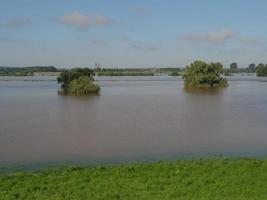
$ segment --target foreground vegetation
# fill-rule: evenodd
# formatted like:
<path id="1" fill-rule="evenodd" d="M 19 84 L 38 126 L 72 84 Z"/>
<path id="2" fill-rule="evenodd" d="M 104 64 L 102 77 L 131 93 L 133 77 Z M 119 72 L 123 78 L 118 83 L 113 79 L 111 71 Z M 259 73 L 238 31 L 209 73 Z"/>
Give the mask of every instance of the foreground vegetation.
<path id="1" fill-rule="evenodd" d="M 147 199 L 201 199 L 205 200 L 210 199 L 267 199 L 267 189 L 266 185 L 267 177 L 267 160 L 255 159 L 234 159 L 215 158 L 211 159 L 181 160 L 174 162 L 161 162 L 149 164 L 129 164 L 118 166 L 67 167 L 62 169 L 46 170 L 35 172 L 25 172 L 6 174 L 0 174 L 0 200 L 27 199 L 48 200 L 53 199 L 57 200 L 74 199 Z"/>
<path id="2" fill-rule="evenodd" d="M 219 63 L 206 63 L 202 61 L 196 61 L 192 63 L 186 68 L 185 74 L 183 75 L 185 88 L 218 88 L 227 87 L 228 85 L 227 80 L 223 77 L 224 69 L 223 71 L 223 66 Z"/>

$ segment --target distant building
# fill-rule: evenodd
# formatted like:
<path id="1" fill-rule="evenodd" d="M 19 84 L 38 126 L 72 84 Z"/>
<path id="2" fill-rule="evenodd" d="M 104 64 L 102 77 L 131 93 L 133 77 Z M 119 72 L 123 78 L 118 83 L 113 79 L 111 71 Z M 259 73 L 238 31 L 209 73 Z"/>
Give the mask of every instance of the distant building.
<path id="1" fill-rule="evenodd" d="M 101 70 L 100 66 L 100 62 L 96 62 L 95 65 L 96 70 L 99 71 Z"/>

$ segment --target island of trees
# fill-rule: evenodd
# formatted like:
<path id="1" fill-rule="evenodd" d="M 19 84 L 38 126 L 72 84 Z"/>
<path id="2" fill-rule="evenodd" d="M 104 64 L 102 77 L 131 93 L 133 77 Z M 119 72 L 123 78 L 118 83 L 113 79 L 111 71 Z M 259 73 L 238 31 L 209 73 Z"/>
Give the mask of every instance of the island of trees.
<path id="1" fill-rule="evenodd" d="M 94 72 L 92 69 L 86 68 L 73 68 L 75 69 L 67 70 L 63 71 L 57 79 L 58 83 L 61 84 L 61 91 L 65 94 L 75 95 L 79 95 L 98 94 L 100 91 L 100 86 L 94 83 L 94 79 L 93 78 Z"/>
<path id="2" fill-rule="evenodd" d="M 262 77 L 263 76 L 267 76 L 267 64 L 263 65 L 265 64 L 259 64 L 259 66 L 258 66 L 256 71 L 257 75 L 257 76 Z"/>
<path id="3" fill-rule="evenodd" d="M 224 72 L 222 64 L 218 63 L 208 63 L 201 61 L 196 61 L 187 66 L 186 69 L 184 76 L 183 74 L 185 88 L 218 88 L 227 87 L 228 83 L 226 79 L 224 78 L 223 73 Z"/>

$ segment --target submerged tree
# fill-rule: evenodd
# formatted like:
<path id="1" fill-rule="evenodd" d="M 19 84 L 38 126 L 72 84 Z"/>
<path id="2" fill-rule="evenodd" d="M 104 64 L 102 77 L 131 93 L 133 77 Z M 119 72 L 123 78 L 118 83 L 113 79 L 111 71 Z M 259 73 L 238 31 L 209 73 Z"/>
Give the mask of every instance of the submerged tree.
<path id="1" fill-rule="evenodd" d="M 267 63 L 266 65 L 260 64 L 259 64 L 256 71 L 257 76 L 267 76 Z"/>
<path id="2" fill-rule="evenodd" d="M 73 68 L 75 69 L 67 70 L 63 71 L 57 79 L 58 83 L 61 84 L 61 87 L 64 93 L 68 94 L 81 95 L 85 95 L 91 93 L 99 93 L 100 89 L 100 87 L 92 82 L 95 80 L 93 79 L 94 71 L 88 68 Z"/>
<path id="3" fill-rule="evenodd" d="M 100 91 L 100 87 L 96 84 L 95 84 L 86 76 L 82 76 L 72 81 L 71 82 L 68 88 L 68 92 L 71 94 L 76 95 L 86 95 L 92 93 L 99 93 Z"/>
<path id="4" fill-rule="evenodd" d="M 229 86 L 227 80 L 223 77 L 224 69 L 223 71 L 223 66 L 219 63 L 206 63 L 202 61 L 196 61 L 192 63 L 186 69 L 186 71 L 183 77 L 184 79 L 184 84 L 185 88 L 205 88 L 210 87 L 212 88 L 225 87 Z"/>
<path id="5" fill-rule="evenodd" d="M 95 74 L 93 70 L 88 68 L 73 68 L 75 69 L 67 70 L 63 71 L 57 79 L 58 83 L 61 84 L 62 88 L 67 88 L 71 82 L 72 81 L 79 78 L 79 77 L 84 76 L 88 77 L 91 81 L 93 81 L 93 77 Z"/>

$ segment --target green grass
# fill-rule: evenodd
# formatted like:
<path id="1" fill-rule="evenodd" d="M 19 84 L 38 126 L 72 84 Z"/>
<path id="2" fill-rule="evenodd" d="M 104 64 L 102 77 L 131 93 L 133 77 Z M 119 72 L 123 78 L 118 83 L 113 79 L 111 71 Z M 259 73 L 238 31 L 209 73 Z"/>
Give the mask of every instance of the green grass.
<path id="1" fill-rule="evenodd" d="M 199 199 L 232 199 L 236 200 L 253 199 L 267 199 L 267 160 L 261 159 L 253 159 L 214 158 L 210 159 L 182 160 L 174 162 L 164 162 L 107 166 L 71 167 L 60 169 L 46 170 L 35 172 L 29 172 L 5 174 L 0 174 L 0 199 L 6 200 L 21 199 L 46 199 L 52 200 L 65 199 L 69 200 L 78 199 L 101 199 L 105 200 L 114 199 L 147 199 L 151 200 L 162 199 L 184 199 L 188 200 Z"/>

